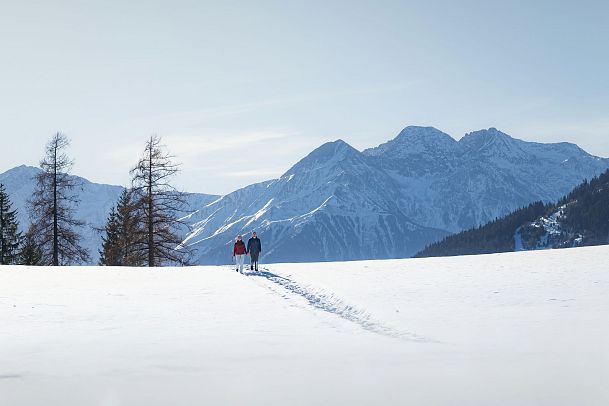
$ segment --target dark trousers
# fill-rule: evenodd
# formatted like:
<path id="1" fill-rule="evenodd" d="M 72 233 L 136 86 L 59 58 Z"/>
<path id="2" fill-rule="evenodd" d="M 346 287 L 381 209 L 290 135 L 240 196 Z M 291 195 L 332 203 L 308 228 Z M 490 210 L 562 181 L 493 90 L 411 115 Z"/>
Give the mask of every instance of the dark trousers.
<path id="1" fill-rule="evenodd" d="M 255 269 L 257 272 L 258 268 L 258 263 L 259 253 L 250 253 L 250 269 Z"/>

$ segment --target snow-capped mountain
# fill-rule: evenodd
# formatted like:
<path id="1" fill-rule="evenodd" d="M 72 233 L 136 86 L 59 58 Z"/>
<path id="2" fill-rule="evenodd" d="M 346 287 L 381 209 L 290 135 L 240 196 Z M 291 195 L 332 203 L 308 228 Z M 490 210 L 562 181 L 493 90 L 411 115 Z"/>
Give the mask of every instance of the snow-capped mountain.
<path id="1" fill-rule="evenodd" d="M 424 246 L 448 234 L 479 225 L 536 200 L 547 202 L 555 201 L 584 179 L 593 177 L 609 167 L 609 160 L 592 156 L 573 144 L 538 144 L 515 139 L 493 128 L 468 134 L 459 141 L 432 127 L 407 127 L 394 139 L 375 148 L 359 152 L 341 140 L 321 146 L 295 165 L 278 179 L 249 186 L 229 194 L 202 208 L 190 218 L 194 230 L 184 242 L 198 249 L 197 257 L 198 263 L 224 263 L 230 260 L 230 247 L 235 236 L 256 230 L 263 240 L 263 260 L 269 262 L 288 261 L 292 262 L 404 257 L 412 255 Z"/>
<path id="2" fill-rule="evenodd" d="M 80 220 L 84 221 L 85 225 L 80 231 L 82 236 L 82 245 L 90 251 L 92 263 L 97 263 L 99 256 L 98 250 L 101 246 L 101 235 L 98 230 L 104 226 L 109 212 L 118 199 L 124 187 L 118 186 L 94 183 L 80 177 L 75 176 L 80 186 L 75 192 L 81 200 L 76 210 L 75 217 Z M 0 174 L 0 183 L 4 184 L 13 204 L 13 208 L 18 209 L 18 218 L 21 229 L 25 230 L 30 222 L 27 210 L 27 201 L 31 198 L 35 185 L 35 176 L 42 170 L 38 168 L 22 165 Z M 194 208 L 202 206 L 218 197 L 216 196 L 201 194 L 187 194 L 187 200 L 188 206 Z"/>
<path id="3" fill-rule="evenodd" d="M 534 201 L 553 202 L 567 193 L 584 179 L 589 179 L 599 174 L 609 167 L 609 160 L 590 155 L 575 145 L 567 143 L 545 144 L 521 141 L 492 128 L 466 134 L 459 142 L 432 127 L 407 127 L 393 140 L 378 147 L 363 152 L 373 163 L 391 175 L 400 186 L 400 206 L 405 214 L 418 224 L 453 232 L 484 224 Z"/>
<path id="4" fill-rule="evenodd" d="M 184 242 L 198 249 L 197 258 L 200 263 L 226 263 L 230 258 L 230 247 L 236 235 L 256 230 L 263 240 L 263 253 L 266 261 L 304 262 L 323 259 L 328 260 L 403 257 L 411 255 L 427 241 L 442 237 L 445 232 L 416 224 L 408 219 L 398 206 L 399 190 L 394 180 L 384 171 L 370 164 L 366 156 L 343 141 L 339 140 L 321 146 L 295 165 L 278 179 L 250 186 L 227 195 L 205 206 L 191 217 L 193 231 Z"/>
<path id="5" fill-rule="evenodd" d="M 609 159 L 594 157 L 571 143 L 541 144 L 515 139 L 493 128 L 467 134 L 459 141 L 432 127 L 406 127 L 396 138 L 376 147 L 360 152 L 341 140 L 322 145 L 285 172 L 280 178 L 248 186 L 221 197 L 202 194 L 189 194 L 188 199 L 192 212 L 184 217 L 192 230 L 184 230 L 185 243 L 196 250 L 195 261 L 201 264 L 228 263 L 231 259 L 231 245 L 236 235 L 258 231 L 263 243 L 262 260 L 268 262 L 299 262 L 409 257 L 432 242 L 452 233 L 485 223 L 535 201 L 554 202 L 582 181 L 596 176 L 609 167 Z M 84 242 L 96 261 L 101 236 L 93 229 L 103 226 L 108 212 L 122 190 L 120 186 L 100 185 L 81 179 L 83 186 L 79 193 L 81 200 L 76 216 L 89 224 L 84 233 Z M 36 168 L 21 166 L 0 175 L 19 213 L 22 227 L 28 224 L 26 202 L 33 191 Z"/>

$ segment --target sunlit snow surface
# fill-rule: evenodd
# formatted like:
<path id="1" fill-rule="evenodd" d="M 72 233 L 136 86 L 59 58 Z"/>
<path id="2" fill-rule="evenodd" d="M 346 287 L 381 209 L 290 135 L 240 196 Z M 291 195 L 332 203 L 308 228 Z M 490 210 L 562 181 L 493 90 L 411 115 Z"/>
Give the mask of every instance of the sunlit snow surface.
<path id="1" fill-rule="evenodd" d="M 204 267 L 161 269 L 74 268 L 48 269 L 0 268 L 0 405 L 201 405 L 205 404 L 292 405 L 336 404 L 360 405 L 609 405 L 609 246 L 470 257 L 307 264 L 274 264 L 255 275 L 241 276 L 230 267 Z"/>

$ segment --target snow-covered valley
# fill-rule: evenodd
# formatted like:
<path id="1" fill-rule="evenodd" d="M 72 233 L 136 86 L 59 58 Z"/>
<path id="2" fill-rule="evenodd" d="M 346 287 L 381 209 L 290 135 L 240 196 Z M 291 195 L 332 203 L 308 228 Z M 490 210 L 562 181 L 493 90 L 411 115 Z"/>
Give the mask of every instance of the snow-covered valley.
<path id="1" fill-rule="evenodd" d="M 12 406 L 54 404 L 69 405 L 332 404 L 519 405 L 605 405 L 609 403 L 609 275 L 606 264 L 609 257 L 609 246 L 464 257 L 300 264 L 271 264 L 260 273 L 243 276 L 226 266 L 143 269 L 86 267 L 48 268 L 0 267 L 0 404 Z"/>

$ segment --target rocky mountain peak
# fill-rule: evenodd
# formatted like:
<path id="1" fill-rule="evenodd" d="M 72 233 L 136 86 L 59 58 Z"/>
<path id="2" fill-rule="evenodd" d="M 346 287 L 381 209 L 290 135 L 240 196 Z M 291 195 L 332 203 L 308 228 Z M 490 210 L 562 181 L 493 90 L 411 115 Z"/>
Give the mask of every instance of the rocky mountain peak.
<path id="1" fill-rule="evenodd" d="M 402 156 L 422 153 L 432 155 L 444 154 L 448 152 L 455 152 L 459 147 L 457 141 L 447 134 L 433 127 L 412 126 L 408 126 L 401 131 L 395 138 L 375 148 L 371 148 L 364 151 L 364 155 L 373 156 L 385 155 L 394 156 Z"/>
<path id="2" fill-rule="evenodd" d="M 346 161 L 358 161 L 362 159 L 362 154 L 357 150 L 343 140 L 339 139 L 332 142 L 328 142 L 315 149 L 286 172 L 284 176 L 300 172 L 314 170 L 323 167 L 331 166 Z"/>
<path id="3" fill-rule="evenodd" d="M 395 139 L 396 141 L 407 142 L 424 142 L 437 141 L 439 140 L 451 143 L 451 141 L 454 142 L 455 140 L 447 134 L 439 130 L 434 127 L 428 126 L 407 126 L 399 133 Z"/>
<path id="4" fill-rule="evenodd" d="M 495 146 L 506 147 L 513 146 L 517 140 L 493 127 L 489 128 L 467 133 L 458 143 L 470 150 L 478 150 Z"/>

